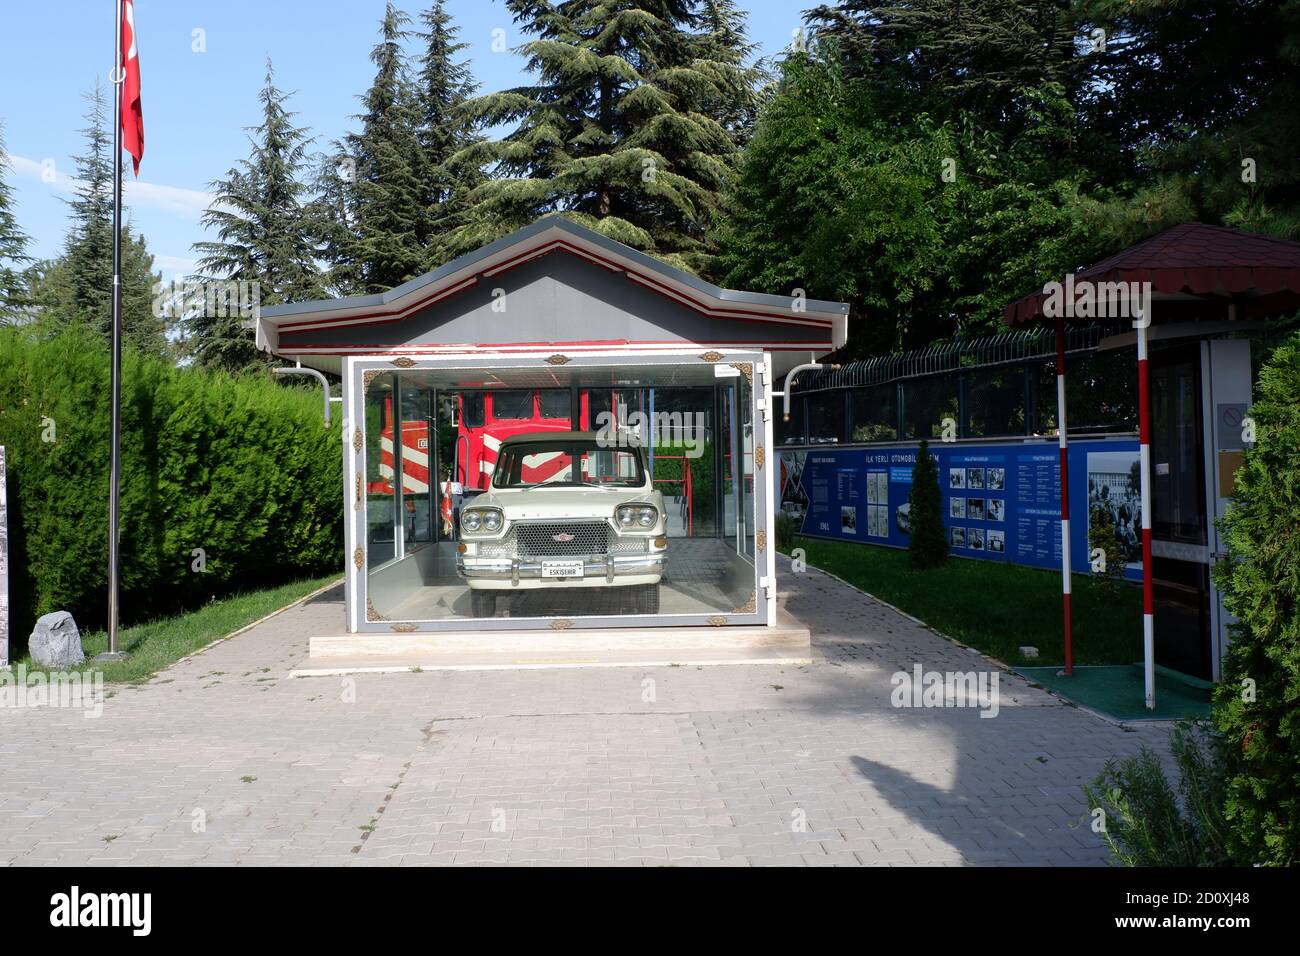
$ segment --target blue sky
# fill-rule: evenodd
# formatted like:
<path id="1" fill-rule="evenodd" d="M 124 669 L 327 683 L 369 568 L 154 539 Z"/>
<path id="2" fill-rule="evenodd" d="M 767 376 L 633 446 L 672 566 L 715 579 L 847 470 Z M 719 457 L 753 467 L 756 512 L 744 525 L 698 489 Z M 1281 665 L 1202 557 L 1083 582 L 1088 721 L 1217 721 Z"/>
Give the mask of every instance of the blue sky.
<path id="1" fill-rule="evenodd" d="M 126 158 L 127 202 L 132 223 L 145 234 L 165 278 L 189 272 L 193 261 L 191 243 L 205 237 L 198 221 L 207 200 L 206 189 L 249 151 L 244 126 L 255 124 L 266 56 L 273 58 L 280 87 L 296 92 L 290 104 L 323 147 L 353 127 L 358 96 L 370 83 L 373 71 L 368 59 L 385 0 L 136 0 L 146 142 L 140 180 L 134 183 Z M 82 150 L 83 94 L 112 67 L 114 0 L 25 0 L 6 4 L 6 51 L 0 62 L 0 89 L 7 91 L 0 107 L 20 225 L 32 239 L 31 254 L 41 257 L 57 254 L 64 242 L 74 156 Z M 493 30 L 505 30 L 507 51 L 525 40 L 500 0 L 448 0 L 446 5 L 469 48 L 463 51 L 484 91 L 526 83 L 522 59 L 511 52 L 492 52 Z M 761 55 L 776 55 L 787 46 L 809 0 L 741 0 L 750 13 L 749 29 Z M 423 6 L 423 0 L 407 0 L 397 5 L 414 16 Z M 194 30 L 202 30 L 207 52 L 195 52 Z"/>

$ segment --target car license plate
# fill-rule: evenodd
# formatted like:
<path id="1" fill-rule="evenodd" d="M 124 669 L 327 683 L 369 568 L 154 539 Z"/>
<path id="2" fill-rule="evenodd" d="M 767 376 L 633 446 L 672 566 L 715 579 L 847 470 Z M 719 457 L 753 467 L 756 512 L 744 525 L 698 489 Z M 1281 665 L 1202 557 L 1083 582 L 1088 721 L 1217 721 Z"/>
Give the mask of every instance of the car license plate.
<path id="1" fill-rule="evenodd" d="M 584 574 L 584 562 L 580 560 L 573 561 L 543 561 L 541 567 L 541 578 L 582 578 Z"/>

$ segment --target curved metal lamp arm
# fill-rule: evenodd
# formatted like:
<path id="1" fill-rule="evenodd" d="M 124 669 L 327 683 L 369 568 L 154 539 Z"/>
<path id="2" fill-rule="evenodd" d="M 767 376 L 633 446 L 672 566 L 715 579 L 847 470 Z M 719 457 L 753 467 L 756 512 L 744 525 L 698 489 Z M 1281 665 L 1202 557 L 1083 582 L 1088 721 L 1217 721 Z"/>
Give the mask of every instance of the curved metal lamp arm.
<path id="1" fill-rule="evenodd" d="M 300 365 L 293 367 L 279 367 L 271 369 L 272 373 L 277 376 L 296 375 L 305 375 L 315 378 L 322 386 L 324 398 L 323 402 L 324 420 L 324 427 L 329 428 L 331 424 L 331 412 L 330 408 L 331 400 L 329 383 L 323 373 L 315 369 L 305 368 Z"/>
<path id="2" fill-rule="evenodd" d="M 791 390 L 795 376 L 800 372 L 808 370 L 839 369 L 839 364 L 827 365 L 820 363 L 805 363 L 796 366 L 789 371 L 784 378 L 783 388 L 782 392 L 773 392 L 773 396 L 781 396 L 783 403 L 783 421 L 788 422 L 790 417 L 789 403 Z"/>

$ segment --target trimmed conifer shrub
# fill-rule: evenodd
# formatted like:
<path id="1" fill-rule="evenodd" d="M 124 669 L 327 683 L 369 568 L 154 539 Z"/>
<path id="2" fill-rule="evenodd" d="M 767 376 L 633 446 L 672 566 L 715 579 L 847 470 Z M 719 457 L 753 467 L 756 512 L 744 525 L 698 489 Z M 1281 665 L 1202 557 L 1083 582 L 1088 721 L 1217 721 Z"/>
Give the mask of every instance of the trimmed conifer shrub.
<path id="1" fill-rule="evenodd" d="M 1278 348 L 1260 374 L 1256 401 L 1250 412 L 1256 439 L 1236 476 L 1234 500 L 1220 525 L 1229 557 L 1214 571 L 1228 610 L 1238 617 L 1214 701 L 1214 719 L 1240 757 L 1240 767 L 1228 780 L 1226 810 L 1237 854 L 1255 862 L 1286 866 L 1300 864 L 1300 334 Z"/>
<path id="2" fill-rule="evenodd" d="M 941 497 L 937 464 L 930 453 L 927 440 L 921 440 L 916 465 L 913 470 L 911 491 L 909 496 L 910 516 L 909 564 L 915 569 L 922 570 L 943 565 L 949 556 L 948 542 L 942 520 Z"/>
<path id="3" fill-rule="evenodd" d="M 187 609 L 237 590 L 265 587 L 342 567 L 340 427 L 322 428 L 320 394 L 279 384 L 266 375 L 238 377 L 191 368 L 179 369 L 164 361 L 127 352 L 123 360 L 121 514 L 121 606 L 124 625 Z M 109 355 L 101 340 L 87 328 L 74 326 L 48 339 L 19 328 L 0 329 L 0 443 L 7 448 L 10 528 L 11 635 L 21 645 L 36 616 L 58 609 L 71 611 L 82 628 L 101 629 L 106 621 L 107 524 L 110 424 Z"/>

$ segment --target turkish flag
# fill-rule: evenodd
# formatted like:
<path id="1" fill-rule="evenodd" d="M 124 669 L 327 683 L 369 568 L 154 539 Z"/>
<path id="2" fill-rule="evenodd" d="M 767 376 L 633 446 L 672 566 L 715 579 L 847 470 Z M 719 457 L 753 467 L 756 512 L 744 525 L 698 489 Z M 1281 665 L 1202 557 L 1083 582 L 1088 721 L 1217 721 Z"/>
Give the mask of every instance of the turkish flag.
<path id="1" fill-rule="evenodd" d="M 134 17 L 134 0 L 122 0 L 122 30 L 121 45 L 123 61 L 120 65 L 123 77 L 121 122 L 124 148 L 133 156 L 134 173 L 138 177 L 144 146 L 144 133 L 141 100 L 141 83 Z"/>

